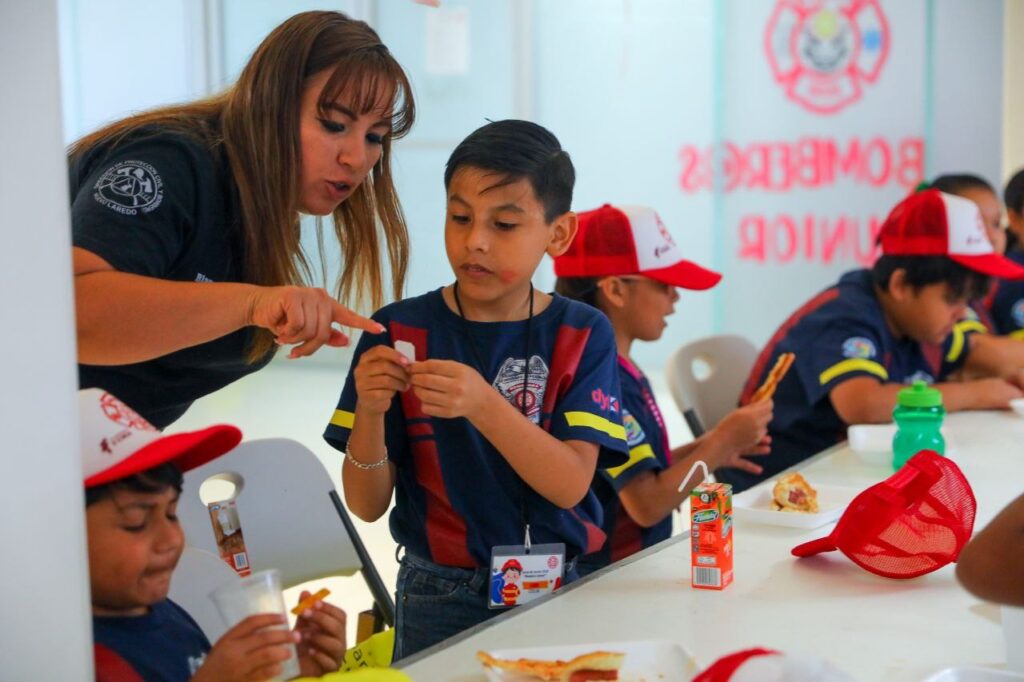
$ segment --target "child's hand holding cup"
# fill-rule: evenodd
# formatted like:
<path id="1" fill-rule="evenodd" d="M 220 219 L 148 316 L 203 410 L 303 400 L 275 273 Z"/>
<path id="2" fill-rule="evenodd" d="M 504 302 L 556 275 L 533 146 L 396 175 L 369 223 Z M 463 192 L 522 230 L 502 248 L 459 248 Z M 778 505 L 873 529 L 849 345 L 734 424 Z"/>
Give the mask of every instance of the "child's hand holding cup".
<path id="1" fill-rule="evenodd" d="M 278 614 L 282 616 L 281 625 L 271 627 L 275 629 L 288 630 L 287 612 L 281 588 L 280 575 L 277 570 L 272 569 L 258 572 L 215 589 L 210 596 L 230 629 L 249 616 L 264 614 Z M 288 680 L 300 675 L 300 668 L 296 646 L 294 642 L 282 646 L 290 647 L 291 656 L 281 663 L 282 671 L 274 680 Z"/>

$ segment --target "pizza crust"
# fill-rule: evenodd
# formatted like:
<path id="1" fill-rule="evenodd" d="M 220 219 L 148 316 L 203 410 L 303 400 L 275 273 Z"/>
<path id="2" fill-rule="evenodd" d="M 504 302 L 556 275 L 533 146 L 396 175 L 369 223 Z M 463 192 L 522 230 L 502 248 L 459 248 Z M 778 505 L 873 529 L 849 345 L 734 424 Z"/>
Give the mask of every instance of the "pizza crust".
<path id="1" fill-rule="evenodd" d="M 624 660 L 625 654 L 616 652 L 596 651 L 583 654 L 567 661 L 523 658 L 513 660 L 496 658 L 483 651 L 478 651 L 477 656 L 483 665 L 493 669 L 534 676 L 538 679 L 557 682 L 569 681 L 573 674 L 582 671 L 618 671 Z"/>

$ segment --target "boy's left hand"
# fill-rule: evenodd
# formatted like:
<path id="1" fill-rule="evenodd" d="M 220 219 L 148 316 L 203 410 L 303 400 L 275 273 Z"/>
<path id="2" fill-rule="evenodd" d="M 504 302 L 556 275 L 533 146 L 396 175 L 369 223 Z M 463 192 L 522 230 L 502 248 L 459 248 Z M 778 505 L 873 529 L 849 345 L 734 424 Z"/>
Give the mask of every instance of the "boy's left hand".
<path id="1" fill-rule="evenodd" d="M 446 418 L 464 417 L 471 418 L 473 413 L 483 407 L 487 399 L 494 395 L 494 389 L 471 367 L 455 361 L 434 359 L 415 363 L 410 368 L 412 390 L 421 402 L 424 413 L 430 416 Z"/>
<path id="2" fill-rule="evenodd" d="M 295 628 L 302 638 L 297 645 L 301 672 L 303 677 L 318 677 L 338 670 L 346 652 L 346 614 L 342 609 L 321 600 L 299 615 Z M 310 596 L 311 592 L 303 591 L 299 598 L 300 602 Z"/>

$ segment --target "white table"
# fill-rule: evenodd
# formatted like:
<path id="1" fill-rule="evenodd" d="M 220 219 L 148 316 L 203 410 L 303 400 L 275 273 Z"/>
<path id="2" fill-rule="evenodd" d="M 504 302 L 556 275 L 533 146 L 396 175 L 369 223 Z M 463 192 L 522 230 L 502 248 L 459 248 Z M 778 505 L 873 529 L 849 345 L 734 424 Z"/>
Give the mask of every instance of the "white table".
<path id="1" fill-rule="evenodd" d="M 689 649 L 703 668 L 722 655 L 753 646 L 765 646 L 792 654 L 822 656 L 858 680 L 920 680 L 945 667 L 964 665 L 1002 666 L 1005 657 L 998 607 L 975 600 L 956 583 L 952 565 L 911 581 L 887 580 L 864 571 L 838 552 L 798 560 L 789 554 L 792 546 L 828 534 L 832 525 L 809 531 L 765 525 L 735 525 L 735 582 L 722 592 L 691 589 L 689 582 L 690 552 L 686 534 L 679 535 L 545 599 L 499 617 L 407 660 L 402 667 L 414 680 L 484 680 L 474 653 L 478 650 L 624 640 L 669 639 Z M 979 503 L 975 530 L 984 526 L 1002 507 L 1024 491 L 1024 420 L 1010 412 L 977 412 L 948 415 L 947 428 L 953 449 L 950 455 L 969 479 Z M 869 464 L 844 446 L 838 446 L 797 467 L 813 482 L 846 485 L 861 489 L 891 475 L 891 467 Z"/>

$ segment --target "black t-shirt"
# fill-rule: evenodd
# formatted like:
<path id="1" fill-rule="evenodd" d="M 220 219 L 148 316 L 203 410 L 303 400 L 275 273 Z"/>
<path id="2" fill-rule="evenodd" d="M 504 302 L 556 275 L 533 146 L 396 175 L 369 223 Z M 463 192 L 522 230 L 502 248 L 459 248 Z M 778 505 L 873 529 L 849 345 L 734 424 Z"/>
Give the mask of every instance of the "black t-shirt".
<path id="1" fill-rule="evenodd" d="M 166 280 L 197 282 L 241 281 L 243 246 L 238 220 L 238 209 L 228 163 L 222 152 L 213 153 L 201 141 L 180 133 L 143 131 L 111 148 L 101 147 L 84 154 L 69 166 L 73 244 L 100 256 L 116 270 Z M 184 349 L 150 361 L 118 366 L 78 365 L 81 388 L 98 387 L 112 392 L 161 429 L 179 418 L 192 402 L 264 366 L 270 357 L 251 365 L 245 360 L 253 328 L 246 328 L 207 343 Z"/>

